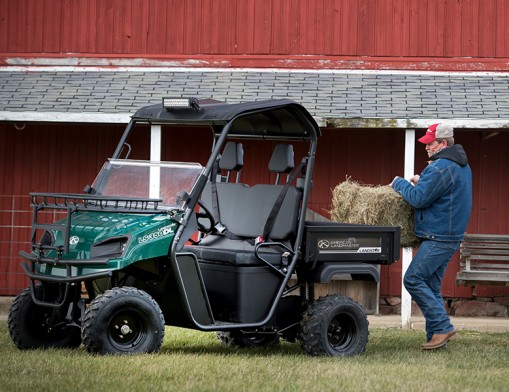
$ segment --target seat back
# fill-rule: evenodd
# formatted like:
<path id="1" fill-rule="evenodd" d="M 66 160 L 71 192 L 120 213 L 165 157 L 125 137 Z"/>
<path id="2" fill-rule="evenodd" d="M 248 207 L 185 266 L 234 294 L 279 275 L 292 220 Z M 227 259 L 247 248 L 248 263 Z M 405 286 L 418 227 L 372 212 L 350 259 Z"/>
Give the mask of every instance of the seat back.
<path id="1" fill-rule="evenodd" d="M 239 237 L 255 238 L 263 234 L 264 227 L 274 205 L 282 190 L 285 185 L 258 184 L 251 187 L 247 185 L 238 183 L 217 183 L 218 204 L 220 221 L 228 230 L 232 234 Z M 287 240 L 296 232 L 302 194 L 300 189 L 290 186 L 284 198 L 269 235 L 272 240 Z M 293 146 L 289 145 L 277 144 L 269 164 L 269 169 L 278 174 L 278 181 L 280 173 L 289 173 L 294 166 L 293 159 Z M 208 184 L 202 195 L 203 200 L 208 206 L 212 206 L 212 193 Z"/>
<path id="2" fill-rule="evenodd" d="M 294 166 L 294 154 L 293 145 L 285 144 L 277 144 L 274 149 L 273 153 L 269 162 L 269 169 L 271 172 L 276 173 L 276 184 L 279 184 L 281 174 L 286 172 L 287 176 L 293 170 Z"/>
<path id="3" fill-rule="evenodd" d="M 240 177 L 240 173 L 243 167 L 244 162 L 243 161 L 244 152 L 243 151 L 243 146 L 241 143 L 229 142 L 225 145 L 224 150 L 219 162 L 219 169 L 227 172 L 226 178 L 222 178 L 227 182 L 231 181 L 230 180 L 232 170 L 237 172 L 236 182 L 239 182 Z"/>
<path id="4" fill-rule="evenodd" d="M 217 186 L 219 207 L 221 223 L 227 228 L 229 232 L 239 237 L 254 238 L 261 236 L 270 213 L 284 185 L 276 185 L 260 184 L 250 187 L 244 184 L 222 183 Z M 269 236 L 272 240 L 287 240 L 296 230 L 301 196 L 301 192 L 294 187 L 290 187 L 284 199 Z M 203 199 L 208 206 L 212 201 L 208 193 Z"/>

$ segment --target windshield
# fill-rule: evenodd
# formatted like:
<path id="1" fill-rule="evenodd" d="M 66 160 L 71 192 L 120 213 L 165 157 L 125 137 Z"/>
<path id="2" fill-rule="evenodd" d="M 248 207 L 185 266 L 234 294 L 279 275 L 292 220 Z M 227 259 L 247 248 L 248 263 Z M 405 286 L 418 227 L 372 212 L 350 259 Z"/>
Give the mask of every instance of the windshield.
<path id="1" fill-rule="evenodd" d="M 111 159 L 103 165 L 92 186 L 94 193 L 98 195 L 111 196 L 146 198 L 163 199 L 162 205 L 170 207 L 180 207 L 177 203 L 177 195 L 183 191 L 190 193 L 203 169 L 199 163 L 163 162 L 157 162 Z"/>

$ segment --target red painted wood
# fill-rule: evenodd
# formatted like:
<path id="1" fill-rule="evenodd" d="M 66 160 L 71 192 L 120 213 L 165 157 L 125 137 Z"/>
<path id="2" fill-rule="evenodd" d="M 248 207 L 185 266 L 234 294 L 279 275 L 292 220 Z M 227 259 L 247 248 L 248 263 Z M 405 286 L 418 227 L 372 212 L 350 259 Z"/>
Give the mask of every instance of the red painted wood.
<path id="1" fill-rule="evenodd" d="M 17 294 L 27 284 L 20 266 L 19 250 L 27 250 L 31 223 L 28 193 L 32 191 L 81 192 L 84 186 L 92 181 L 105 159 L 111 156 L 123 126 L 46 124 L 27 124 L 23 130 L 16 130 L 12 124 L 4 123 L 0 125 L 0 196 L 0 295 Z M 366 184 L 386 184 L 403 171 L 404 132 L 399 130 L 325 129 L 319 143 L 314 178 L 314 185 L 309 207 L 326 217 L 331 208 L 332 189 L 348 176 Z M 509 133 L 503 132 L 491 137 L 489 132 L 477 130 L 460 130 L 456 139 L 467 151 L 472 169 L 474 198 L 472 217 L 467 232 L 505 234 L 509 233 L 509 185 L 506 180 L 505 168 L 509 167 Z M 177 135 L 163 134 L 163 160 L 190 160 L 205 163 L 210 151 L 211 141 L 210 132 L 190 128 L 185 132 L 201 143 L 181 144 Z M 244 144 L 245 154 L 245 168 L 242 173 L 242 181 L 249 184 L 275 181 L 267 166 L 274 145 L 247 140 Z M 382 267 L 381 295 L 401 295 L 401 262 L 389 267 Z M 454 297 L 470 297 L 473 289 L 455 286 L 455 276 L 458 262 L 456 256 L 446 272 L 443 287 L 444 295 Z M 148 157 L 149 147 L 139 135 L 131 158 L 142 159 Z M 475 295 L 509 295 L 509 288 L 478 288 Z M 421 171 L 427 163 L 424 149 L 416 145 L 416 172 Z M 295 143 L 296 160 L 300 159 L 307 149 L 303 144 Z M 142 132 L 149 132 L 148 126 Z"/>
<path id="2" fill-rule="evenodd" d="M 190 2 L 158 0 L 147 1 L 133 0 L 5 0 L 0 3 L 0 53 L 13 54 L 64 54 L 68 56 L 95 55 L 159 55 L 163 56 L 196 55 L 231 56 L 254 55 L 290 56 L 309 55 L 323 56 L 414 57 L 436 58 L 479 57 L 507 59 L 509 55 L 509 38 L 506 21 L 509 14 L 509 3 L 503 0 L 421 1 L 393 0 L 323 0 L 311 2 L 300 0 L 272 0 L 263 2 L 231 0 L 220 1 L 200 0 Z"/>
<path id="3" fill-rule="evenodd" d="M 509 7 L 506 6 L 506 0 L 497 0 L 496 5 L 496 13 L 495 20 L 496 26 L 495 30 L 496 54 L 499 55 L 502 53 L 507 53 L 509 50 L 509 39 L 506 38 L 509 36 L 509 27 L 506 20 L 509 20 Z"/>
<path id="4" fill-rule="evenodd" d="M 113 152 L 116 142 L 123 128 L 122 126 L 107 127 L 90 125 L 75 125 L 72 132 L 65 131 L 66 126 L 57 126 L 46 124 L 28 124 L 22 129 L 16 129 L 12 123 L 0 125 L 0 191 L 0 295 L 13 295 L 19 293 L 27 284 L 27 279 L 21 268 L 21 259 L 17 253 L 21 250 L 29 251 L 30 227 L 32 218 L 28 193 L 34 191 L 81 192 L 85 184 L 91 183 L 105 159 Z M 47 219 L 54 220 L 48 215 Z"/>
<path id="5" fill-rule="evenodd" d="M 194 66 L 304 68 L 470 70 L 509 70 L 509 4 L 506 0 L 418 1 L 396 0 L 324 0 L 312 2 L 301 0 L 272 0 L 261 3 L 254 0 L 197 1 L 89 0 L 7 0 L 0 2 L 0 65 L 10 65 L 15 57 L 22 57 L 36 65 L 40 58 L 59 59 L 78 57 L 76 65 L 105 61 L 115 67 L 122 58 L 149 66 Z M 56 191 L 77 192 L 93 179 L 103 161 L 113 150 L 120 128 L 72 125 L 72 133 L 62 125 L 28 125 L 28 129 L 15 133 L 10 124 L 0 124 L 0 173 L 3 180 L 0 186 L 0 227 L 0 291 L 19 290 L 24 278 L 19 268 L 17 251 L 26 245 L 29 222 L 26 195 L 31 191 Z M 309 206 L 325 216 L 331 207 L 331 189 L 347 175 L 364 183 L 383 184 L 401 172 L 402 136 L 397 131 L 347 130 L 324 130 L 315 173 L 315 187 Z M 468 231 L 483 233 L 509 233 L 509 190 L 504 178 L 508 160 L 509 136 L 506 132 L 488 139 L 483 131 L 462 132 L 474 175 L 474 207 Z M 246 145 L 246 163 L 256 168 L 252 174 L 245 173 L 245 182 L 270 181 L 272 177 L 260 162 L 269 158 L 271 150 L 253 142 Z M 400 263 L 382 270 L 382 294 L 399 295 L 401 288 Z M 176 148 L 168 139 L 168 157 L 193 157 L 203 163 L 209 151 L 206 145 Z M 471 289 L 455 287 L 454 277 L 457 263 L 456 257 L 447 272 L 444 282 L 444 295 L 469 297 Z M 479 289 L 478 293 L 507 293 L 507 289 Z M 426 159 L 416 150 L 417 166 L 424 167 Z M 76 143 L 76 135 L 87 135 Z"/>

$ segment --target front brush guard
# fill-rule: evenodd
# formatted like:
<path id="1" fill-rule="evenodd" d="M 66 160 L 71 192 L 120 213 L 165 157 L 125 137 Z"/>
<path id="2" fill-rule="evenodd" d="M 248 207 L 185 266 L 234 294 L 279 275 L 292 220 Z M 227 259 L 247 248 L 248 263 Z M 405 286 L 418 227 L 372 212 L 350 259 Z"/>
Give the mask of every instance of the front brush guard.
<path id="1" fill-rule="evenodd" d="M 89 274 L 85 276 L 72 275 L 72 267 L 94 266 L 104 266 L 108 264 L 108 258 L 80 259 L 63 259 L 62 256 L 69 253 L 69 246 L 72 214 L 77 211 L 111 212 L 122 213 L 158 214 L 166 211 L 159 209 L 160 199 L 135 198 L 102 196 L 83 194 L 37 193 L 30 193 L 33 216 L 31 240 L 32 254 L 20 250 L 19 255 L 30 263 L 22 262 L 22 268 L 30 280 L 31 293 L 34 303 L 39 305 L 58 308 L 65 304 L 68 299 L 71 286 L 86 279 L 91 280 L 106 277 L 110 277 L 114 274 L 111 270 L 107 270 Z M 41 300 L 35 296 L 35 281 L 65 284 L 65 289 L 62 298 L 56 303 Z M 65 211 L 65 218 L 59 223 L 39 223 L 38 218 L 39 212 L 47 209 Z M 36 240 L 38 230 L 51 232 L 58 231 L 62 233 L 63 243 L 57 246 Z M 36 272 L 35 263 L 42 264 L 50 264 L 56 266 L 66 266 L 66 276 L 60 276 L 46 275 Z M 46 257 L 46 251 L 56 251 L 56 257 Z"/>

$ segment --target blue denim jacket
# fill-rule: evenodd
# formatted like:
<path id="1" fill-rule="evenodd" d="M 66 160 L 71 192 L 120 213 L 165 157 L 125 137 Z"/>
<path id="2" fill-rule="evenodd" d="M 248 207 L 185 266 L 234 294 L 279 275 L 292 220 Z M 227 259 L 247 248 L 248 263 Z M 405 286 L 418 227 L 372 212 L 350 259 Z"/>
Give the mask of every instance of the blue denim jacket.
<path id="1" fill-rule="evenodd" d="M 392 186 L 414 209 L 414 232 L 417 237 L 425 239 L 432 239 L 438 241 L 462 241 L 469 220 L 472 207 L 472 176 L 465 151 L 461 145 L 454 145 L 443 149 L 432 156 L 430 164 L 421 172 L 419 181 L 414 187 L 405 179 L 398 177 L 394 180 Z"/>

